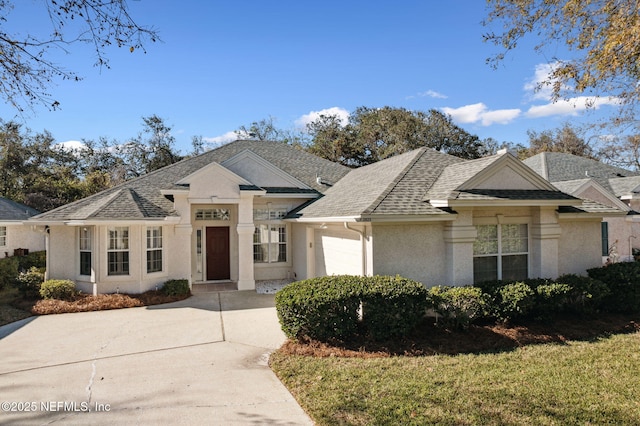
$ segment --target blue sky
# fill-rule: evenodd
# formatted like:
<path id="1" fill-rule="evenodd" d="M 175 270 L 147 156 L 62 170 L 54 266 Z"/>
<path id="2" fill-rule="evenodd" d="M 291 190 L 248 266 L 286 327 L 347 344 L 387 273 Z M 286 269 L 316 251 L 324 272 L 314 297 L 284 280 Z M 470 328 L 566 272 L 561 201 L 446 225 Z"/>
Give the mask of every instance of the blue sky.
<path id="1" fill-rule="evenodd" d="M 452 115 L 457 124 L 480 137 L 527 144 L 527 129 L 539 131 L 556 128 L 568 121 L 576 124 L 615 112 L 614 106 L 604 105 L 594 113 L 585 116 L 579 113 L 581 102 L 550 102 L 547 92 L 533 92 L 534 82 L 544 76 L 554 56 L 565 58 L 561 46 L 543 56 L 532 51 L 536 39 L 526 40 L 495 71 L 484 60 L 499 50 L 482 40 L 485 2 L 476 0 L 371 2 L 367 1 L 261 1 L 129 0 L 130 11 L 137 23 L 156 27 L 163 42 L 147 44 L 147 53 L 120 48 L 108 49 L 111 69 L 93 68 L 94 53 L 79 45 L 56 54 L 57 62 L 84 77 L 80 82 L 59 81 L 50 92 L 61 104 L 61 110 L 50 111 L 40 106 L 20 117 L 7 105 L 0 106 L 0 117 L 5 120 L 16 119 L 35 132 L 49 130 L 59 143 L 104 137 L 124 142 L 142 131 L 142 117 L 156 114 L 172 127 L 181 152 L 189 151 L 192 136 L 198 135 L 213 144 L 228 140 L 234 129 L 271 116 L 280 129 L 304 125 L 305 118 L 329 109 L 344 114 L 360 106 L 375 107 L 391 106 L 426 111 L 434 107 Z M 20 0 L 4 25 L 24 33 L 47 27 L 41 0 Z"/>

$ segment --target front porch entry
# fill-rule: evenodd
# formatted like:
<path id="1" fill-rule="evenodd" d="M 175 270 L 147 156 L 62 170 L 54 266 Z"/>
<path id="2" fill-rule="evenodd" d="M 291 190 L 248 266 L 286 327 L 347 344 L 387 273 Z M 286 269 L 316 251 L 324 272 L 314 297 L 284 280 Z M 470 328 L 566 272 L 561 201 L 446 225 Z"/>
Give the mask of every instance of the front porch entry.
<path id="1" fill-rule="evenodd" d="M 206 227 L 206 281 L 226 280 L 230 279 L 230 227 Z"/>

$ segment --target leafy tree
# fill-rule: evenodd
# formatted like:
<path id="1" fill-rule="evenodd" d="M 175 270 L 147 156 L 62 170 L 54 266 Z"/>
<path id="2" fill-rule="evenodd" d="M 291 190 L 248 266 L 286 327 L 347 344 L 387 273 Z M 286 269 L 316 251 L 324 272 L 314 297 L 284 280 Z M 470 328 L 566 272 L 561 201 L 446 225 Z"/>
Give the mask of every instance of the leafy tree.
<path id="1" fill-rule="evenodd" d="M 48 91 L 55 79 L 72 80 L 82 79 L 72 71 L 64 69 L 52 60 L 50 54 L 55 50 L 64 51 L 71 44 L 84 43 L 92 46 L 96 60 L 95 65 L 109 68 L 106 50 L 109 46 L 128 47 L 131 52 L 143 48 L 146 41 L 156 42 L 158 35 L 154 29 L 138 25 L 130 15 L 126 0 L 44 0 L 43 5 L 50 18 L 51 28 L 38 34 L 34 28 L 12 33 L 8 33 L 0 29 L 0 91 L 6 102 L 21 111 L 27 106 L 42 104 L 51 109 L 59 107 L 59 101 L 51 98 Z M 0 23 L 9 21 L 14 2 L 10 0 L 0 0 Z"/>
<path id="2" fill-rule="evenodd" d="M 527 133 L 529 137 L 529 147 L 525 154 L 526 157 L 535 155 L 542 152 L 561 152 L 593 159 L 597 159 L 597 155 L 592 148 L 579 133 L 580 131 L 572 127 L 569 123 L 565 123 L 561 128 L 539 132 L 529 130 Z"/>
<path id="3" fill-rule="evenodd" d="M 636 171 L 640 171 L 640 134 L 633 134 L 614 137 L 608 140 L 600 151 L 600 155 L 602 160 L 613 165 L 624 168 Z"/>
<path id="4" fill-rule="evenodd" d="M 300 146 L 304 143 L 305 137 L 301 132 L 294 129 L 284 129 L 277 127 L 275 123 L 276 119 L 270 115 L 268 118 L 253 122 L 248 126 L 243 125 L 233 132 L 237 135 L 238 139 L 246 139 L 264 141 L 277 141 L 296 146 Z"/>
<path id="5" fill-rule="evenodd" d="M 117 145 L 115 148 L 116 155 L 120 157 L 125 165 L 126 171 L 125 179 L 141 176 L 142 175 L 179 161 L 183 158 L 175 148 L 175 138 L 171 133 L 172 129 L 169 125 L 165 124 L 164 120 L 156 115 L 152 115 L 147 117 L 143 117 L 143 131 L 136 137 L 122 145 Z"/>
<path id="6" fill-rule="evenodd" d="M 350 115 L 348 124 L 343 126 L 338 116 L 322 116 L 307 125 L 307 130 L 312 139 L 307 148 L 311 152 L 322 157 L 353 167 L 357 167 L 369 164 L 424 146 L 464 158 L 473 159 L 486 154 L 485 147 L 478 137 L 470 134 L 452 122 L 451 117 L 436 110 L 431 110 L 426 113 L 421 111 L 412 111 L 402 108 L 387 107 L 380 108 L 359 107 Z"/>
<path id="7" fill-rule="evenodd" d="M 554 100 L 571 97 L 573 93 L 590 93 L 602 96 L 615 96 L 629 107 L 627 111 L 633 113 L 633 108 L 640 100 L 640 62 L 638 58 L 640 50 L 640 1 L 631 0 L 488 0 L 488 16 L 484 23 L 487 27 L 496 22 L 502 25 L 502 31 L 497 33 L 491 32 L 485 34 L 484 38 L 505 50 L 487 60 L 495 66 L 502 61 L 506 53 L 517 48 L 521 40 L 528 34 L 538 36 L 539 42 L 535 47 L 536 51 L 545 53 L 554 51 L 559 43 L 564 44 L 571 53 L 571 59 L 553 58 L 557 64 L 544 84 L 551 87 Z"/>

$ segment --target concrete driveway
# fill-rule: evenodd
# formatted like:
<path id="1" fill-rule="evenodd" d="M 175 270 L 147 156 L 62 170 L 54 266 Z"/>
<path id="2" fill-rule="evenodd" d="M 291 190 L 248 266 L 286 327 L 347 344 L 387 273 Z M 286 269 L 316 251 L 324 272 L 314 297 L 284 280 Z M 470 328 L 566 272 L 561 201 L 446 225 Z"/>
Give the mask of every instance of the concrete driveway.
<path id="1" fill-rule="evenodd" d="M 267 365 L 268 354 L 282 344 L 285 338 L 278 324 L 272 295 L 261 295 L 251 291 L 198 294 L 181 302 L 151 307 L 33 317 L 0 328 L 0 424 L 266 424 L 285 425 L 313 424 Z"/>

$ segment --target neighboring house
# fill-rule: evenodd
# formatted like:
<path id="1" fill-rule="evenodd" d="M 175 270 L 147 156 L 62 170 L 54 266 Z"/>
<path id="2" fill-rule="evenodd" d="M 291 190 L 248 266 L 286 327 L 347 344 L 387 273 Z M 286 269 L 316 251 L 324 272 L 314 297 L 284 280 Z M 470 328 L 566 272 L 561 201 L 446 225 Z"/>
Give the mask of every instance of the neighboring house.
<path id="1" fill-rule="evenodd" d="M 48 277 L 73 279 L 83 291 L 108 292 L 140 292 L 151 289 L 172 278 L 186 278 L 193 284 L 233 281 L 239 289 L 253 289 L 258 280 L 299 279 L 332 274 L 398 274 L 421 281 L 428 286 L 442 284 L 463 285 L 486 279 L 513 279 L 529 277 L 553 277 L 566 273 L 580 273 L 600 264 L 600 225 L 603 215 L 625 215 L 621 210 L 564 194 L 508 153 L 468 162 L 424 147 L 362 168 L 352 170 L 278 142 L 236 141 L 35 217 L 32 223 L 49 226 Z"/>
<path id="2" fill-rule="evenodd" d="M 640 197 L 640 176 L 635 172 L 612 166 L 593 160 L 565 153 L 540 153 L 523 161 L 527 165 L 562 191 L 580 198 L 595 201 L 603 205 L 625 211 L 626 216 L 604 216 L 601 226 L 601 252 L 604 262 L 612 262 L 633 260 L 633 249 L 640 246 Z"/>
<path id="3" fill-rule="evenodd" d="M 39 213 L 38 211 L 27 206 L 0 196 L 0 257 L 6 257 L 13 256 L 17 249 L 24 249 L 31 251 L 41 251 L 45 249 L 45 237 L 42 227 L 40 232 L 34 229 L 30 225 L 25 223 L 29 218 Z"/>

